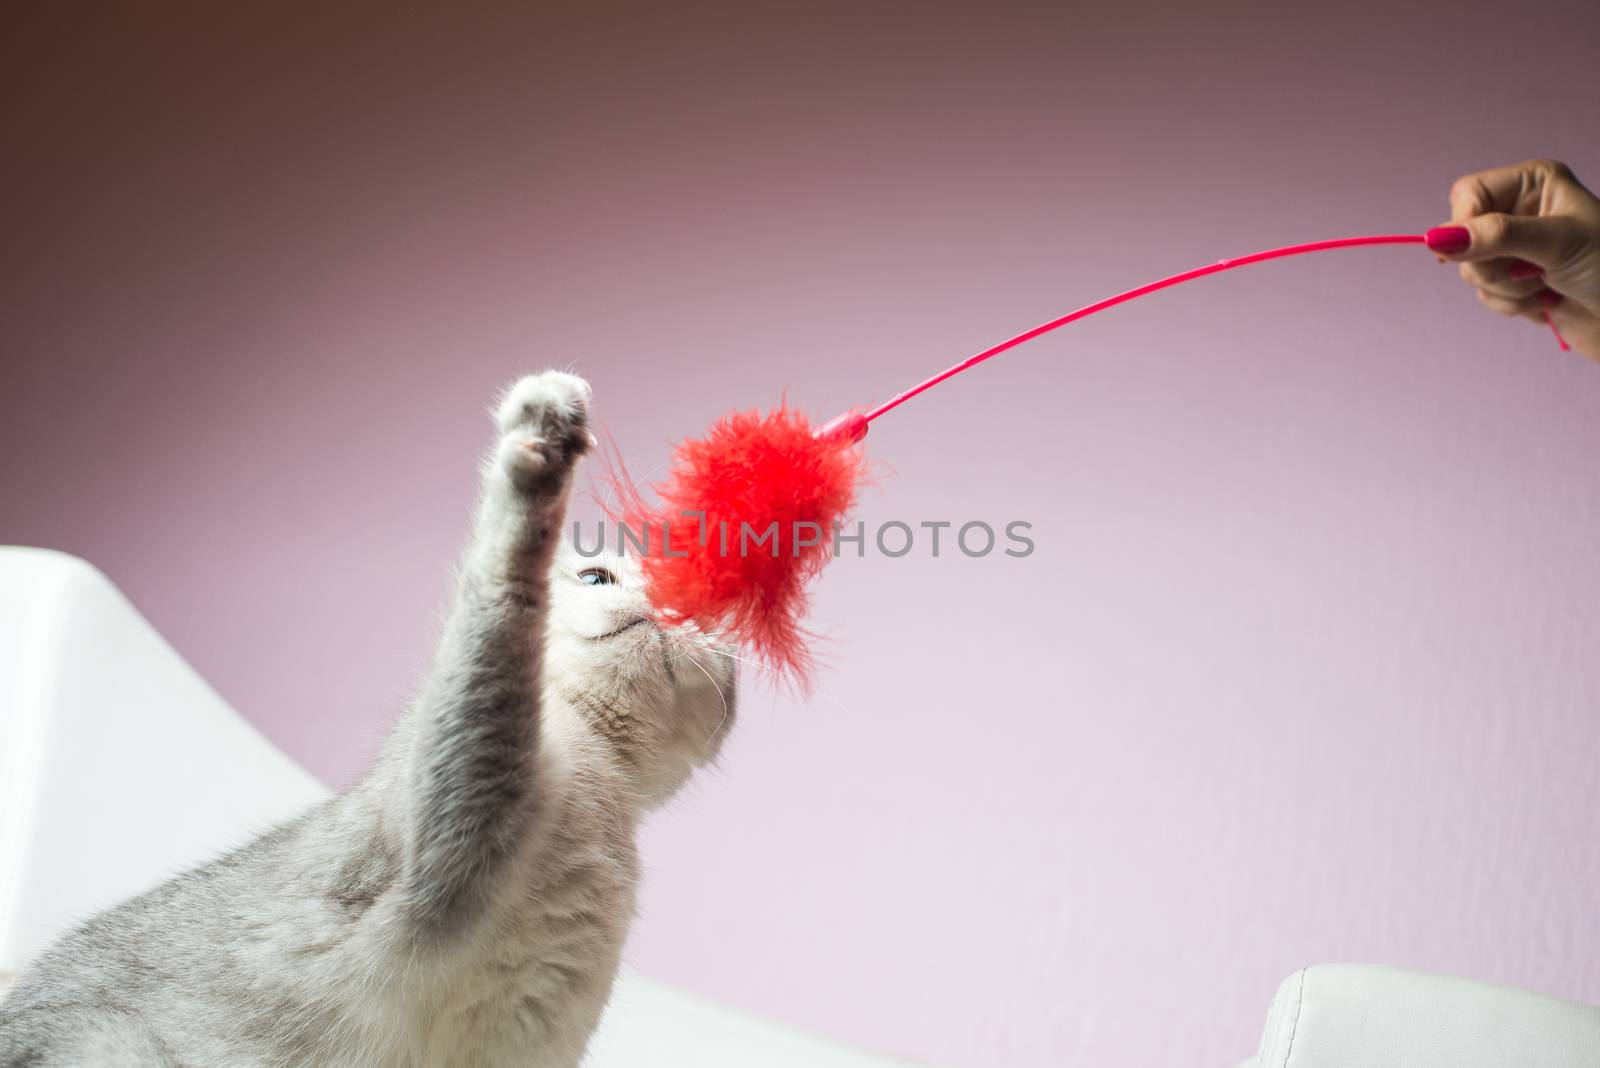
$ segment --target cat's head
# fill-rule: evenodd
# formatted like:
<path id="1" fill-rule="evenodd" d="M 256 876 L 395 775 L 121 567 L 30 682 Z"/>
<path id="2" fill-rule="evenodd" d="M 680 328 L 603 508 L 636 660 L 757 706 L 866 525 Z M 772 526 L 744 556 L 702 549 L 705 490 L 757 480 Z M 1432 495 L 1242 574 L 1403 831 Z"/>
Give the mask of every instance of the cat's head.
<path id="1" fill-rule="evenodd" d="M 614 746 L 646 806 L 664 802 L 696 768 L 714 758 L 733 723 L 735 712 L 735 662 L 732 651 L 690 626 L 664 626 L 654 621 L 637 558 L 606 553 L 586 559 L 564 544 L 553 567 L 546 682 L 586 720 L 595 732 Z"/>

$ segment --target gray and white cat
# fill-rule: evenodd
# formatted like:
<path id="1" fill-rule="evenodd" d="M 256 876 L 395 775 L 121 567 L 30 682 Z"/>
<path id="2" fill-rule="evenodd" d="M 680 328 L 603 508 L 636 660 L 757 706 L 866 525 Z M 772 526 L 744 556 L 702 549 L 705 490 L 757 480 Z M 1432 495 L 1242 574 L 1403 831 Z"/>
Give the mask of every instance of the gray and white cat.
<path id="1" fill-rule="evenodd" d="M 715 754 L 733 719 L 733 661 L 706 636 L 655 625 L 630 562 L 579 560 L 559 539 L 576 461 L 591 447 L 588 384 L 570 374 L 548 372 L 516 382 L 497 407 L 498 442 L 483 467 L 481 500 L 435 665 L 371 773 L 355 788 L 231 853 L 89 920 L 40 958 L 0 1007 L 0 1067 L 75 1066 L 570 1066 L 578 1063 L 609 994 L 635 901 L 637 822 Z"/>

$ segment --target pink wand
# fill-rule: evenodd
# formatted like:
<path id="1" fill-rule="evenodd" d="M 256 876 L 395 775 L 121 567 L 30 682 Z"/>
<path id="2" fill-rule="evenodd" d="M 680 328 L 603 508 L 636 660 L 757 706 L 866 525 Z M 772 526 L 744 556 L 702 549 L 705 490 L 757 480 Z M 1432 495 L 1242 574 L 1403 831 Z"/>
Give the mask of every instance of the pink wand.
<path id="1" fill-rule="evenodd" d="M 1361 246 L 1426 244 L 1424 234 L 1355 237 L 1298 244 L 1211 263 L 1116 294 L 1051 320 L 972 355 L 869 410 L 846 412 L 814 431 L 800 413 L 783 406 L 765 416 L 750 411 L 722 419 L 703 439 L 686 441 L 676 448 L 673 475 L 658 489 L 659 505 L 646 507 L 637 493 L 627 492 L 621 520 L 663 533 L 662 543 L 643 560 L 651 599 L 665 622 L 690 622 L 748 644 L 761 661 L 805 685 L 811 662 L 801 622 L 807 607 L 806 584 L 826 562 L 834 526 L 853 508 L 866 465 L 859 444 L 875 420 L 945 380 L 1035 338 L 1115 306 L 1196 279 L 1273 259 Z"/>

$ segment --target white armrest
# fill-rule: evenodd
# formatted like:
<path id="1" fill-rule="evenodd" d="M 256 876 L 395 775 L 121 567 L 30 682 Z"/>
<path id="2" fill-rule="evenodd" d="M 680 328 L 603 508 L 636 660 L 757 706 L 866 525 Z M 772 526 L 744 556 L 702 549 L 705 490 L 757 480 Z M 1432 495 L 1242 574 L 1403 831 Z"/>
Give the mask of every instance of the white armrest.
<path id="1" fill-rule="evenodd" d="M 1444 976 L 1367 965 L 1319 965 L 1293 975 L 1282 984 L 1269 1012 L 1258 1063 L 1262 1068 L 1595 1068 L 1600 1062 L 1600 1009 L 1511 988 Z"/>

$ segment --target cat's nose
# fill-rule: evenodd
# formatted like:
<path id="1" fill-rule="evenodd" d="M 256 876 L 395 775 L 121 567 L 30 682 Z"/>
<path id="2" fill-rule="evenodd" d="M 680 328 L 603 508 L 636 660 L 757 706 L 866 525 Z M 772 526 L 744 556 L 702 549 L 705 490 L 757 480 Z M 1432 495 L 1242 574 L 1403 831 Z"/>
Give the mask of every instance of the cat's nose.
<path id="1" fill-rule="evenodd" d="M 647 616 L 631 616 L 620 619 L 613 628 L 601 634 L 593 636 L 592 640 L 603 640 L 619 636 L 641 626 L 656 626 L 655 620 Z"/>

